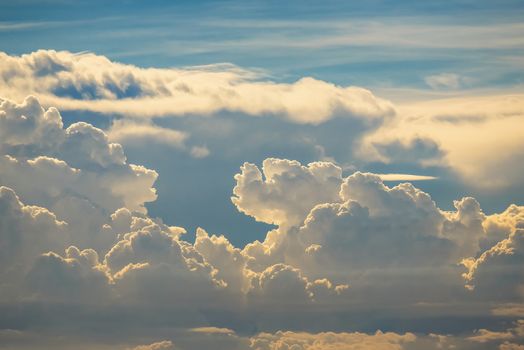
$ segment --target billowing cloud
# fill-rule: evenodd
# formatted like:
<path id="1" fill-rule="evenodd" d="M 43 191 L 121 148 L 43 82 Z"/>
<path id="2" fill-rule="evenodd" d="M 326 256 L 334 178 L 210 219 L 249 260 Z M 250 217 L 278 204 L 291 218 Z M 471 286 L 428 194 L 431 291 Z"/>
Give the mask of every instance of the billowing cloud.
<path id="1" fill-rule="evenodd" d="M 72 232 L 74 238 L 73 243 L 85 248 L 101 249 L 105 245 L 113 243 L 115 237 L 108 237 L 98 233 L 110 214 L 117 209 L 124 206 L 132 210 L 145 212 L 144 204 L 156 198 L 155 190 L 152 186 L 158 176 L 156 172 L 141 166 L 128 164 L 121 145 L 110 141 L 103 131 L 83 122 L 73 124 L 65 129 L 58 111 L 54 108 L 44 109 L 35 97 L 29 96 L 20 104 L 7 100 L 0 100 L 0 132 L 2 136 L 0 143 L 0 178 L 3 185 L 16 189 L 17 194 L 26 202 L 48 208 L 60 218 L 76 226 Z"/>
<path id="2" fill-rule="evenodd" d="M 263 222 L 280 225 L 296 225 L 302 222 L 313 207 L 317 204 L 337 201 L 342 179 L 342 169 L 332 163 L 322 162 L 311 163 L 307 166 L 302 166 L 299 162 L 282 159 L 266 159 L 263 163 L 261 172 L 254 164 L 246 163 L 241 167 L 241 173 L 234 175 L 238 185 L 233 189 L 234 196 L 232 200 L 239 210 Z"/>
<path id="3" fill-rule="evenodd" d="M 293 160 L 267 158 L 260 167 L 246 162 L 237 174 L 232 200 L 238 210 L 263 222 L 275 225 L 262 241 L 254 241 L 242 248 L 231 243 L 226 235 L 216 235 L 199 228 L 193 243 L 182 227 L 172 226 L 148 215 L 144 203 L 154 200 L 156 172 L 127 162 L 122 144 L 113 143 L 105 132 L 86 123 L 76 123 L 64 129 L 59 112 L 53 108 L 45 110 L 34 96 L 19 104 L 3 99 L 0 105 L 0 124 L 3 137 L 0 146 L 0 183 L 9 187 L 0 187 L 0 288 L 2 292 L 0 324 L 21 332 L 40 332 L 52 338 L 52 328 L 67 323 L 83 336 L 96 334 L 103 344 L 107 329 L 97 326 L 110 320 L 122 334 L 119 345 L 123 350 L 149 343 L 152 350 L 173 347 L 177 349 L 205 348 L 214 344 L 225 349 L 428 349 L 466 344 L 463 349 L 494 345 L 509 348 L 523 342 L 521 322 L 509 328 L 482 326 L 474 333 L 467 322 L 461 330 L 467 338 L 431 334 L 416 336 L 409 331 L 410 321 L 450 315 L 461 317 L 479 315 L 491 318 L 497 309 L 516 308 L 522 303 L 522 226 L 524 209 L 514 204 L 500 214 L 485 215 L 478 201 L 469 196 L 455 201 L 453 211 L 441 210 L 428 194 L 407 182 L 389 188 L 378 174 L 357 172 L 345 177 L 342 168 L 331 162 L 315 162 L 305 165 Z M 388 317 L 407 319 L 401 330 L 375 332 Z M 41 305 L 75 316 L 49 320 Z M 346 328 L 330 333 L 328 327 L 345 319 L 355 331 Z M 499 313 L 513 322 L 518 314 Z M 373 325 L 372 333 L 356 331 Z M 15 334 L 0 334 L 11 341 Z M 12 323 L 13 313 L 22 321 Z M 362 314 L 369 314 L 371 321 L 363 320 Z"/>
<path id="4" fill-rule="evenodd" d="M 145 117 L 173 115 L 203 114 L 208 115 L 224 110 L 239 112 L 251 115 L 262 115 L 269 114 L 280 115 L 294 122 L 317 124 L 338 116 L 362 119 L 381 119 L 394 115 L 394 108 L 388 101 L 375 97 L 370 91 L 357 87 L 341 87 L 312 78 L 304 78 L 289 84 L 268 81 L 254 73 L 231 65 L 207 66 L 184 69 L 145 69 L 110 61 L 106 57 L 88 53 L 76 54 L 64 51 L 52 51 L 41 50 L 21 56 L 10 56 L 4 53 L 0 53 L 0 86 L 10 98 L 19 99 L 29 93 L 37 95 L 46 104 L 57 106 L 64 110 L 85 110 Z"/>
<path id="5" fill-rule="evenodd" d="M 12 189 L 2 186 L 0 190 L 0 239 L 1 243 L 0 248 L 0 274 L 1 278 L 0 287 L 2 291 L 2 299 L 16 297 L 24 277 L 38 256 L 51 250 L 62 251 L 70 241 L 67 231 L 67 223 L 58 220 L 55 215 L 44 208 L 24 205 Z"/>
<path id="6" fill-rule="evenodd" d="M 483 215 L 476 201 L 470 197 L 456 202 L 457 212 L 447 213 L 440 210 L 427 194 L 406 183 L 390 188 L 384 185 L 379 176 L 370 174 L 356 173 L 342 180 L 340 169 L 328 163 L 319 163 L 304 167 L 295 162 L 269 159 L 264 164 L 264 171 L 268 180 L 264 182 L 256 165 L 245 164 L 238 175 L 234 201 L 240 208 L 260 219 L 270 218 L 281 227 L 269 233 L 263 243 L 254 243 L 247 246 L 245 251 L 259 262 L 270 256 L 288 261 L 297 266 L 320 264 L 318 271 L 350 271 L 363 265 L 369 268 L 404 266 L 445 264 L 455 261 L 468 252 L 476 252 L 478 248 L 478 237 L 483 234 L 482 223 Z M 275 173 L 265 169 L 271 164 L 282 164 Z M 372 252 L 381 252 L 377 256 Z M 276 205 L 282 206 L 276 210 Z"/>

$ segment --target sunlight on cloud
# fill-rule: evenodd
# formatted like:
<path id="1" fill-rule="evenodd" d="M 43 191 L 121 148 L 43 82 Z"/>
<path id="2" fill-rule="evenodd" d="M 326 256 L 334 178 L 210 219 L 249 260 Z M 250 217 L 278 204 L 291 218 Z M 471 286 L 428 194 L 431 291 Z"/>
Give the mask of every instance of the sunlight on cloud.
<path id="1" fill-rule="evenodd" d="M 399 112 L 396 119 L 386 123 L 377 131 L 365 137 L 359 155 L 368 159 L 375 159 L 388 162 L 388 158 L 375 146 L 380 144 L 384 148 L 391 143 L 400 141 L 406 144 L 416 138 L 425 138 L 435 141 L 444 154 L 443 163 L 456 171 L 468 185 L 490 188 L 501 188 L 524 183 L 521 168 L 524 144 L 524 95 L 515 94 L 495 96 L 471 96 L 406 103 L 397 106 Z"/>
<path id="2" fill-rule="evenodd" d="M 258 79 L 254 73 L 234 67 L 196 67 L 184 69 L 146 69 L 114 62 L 105 57 L 89 53 L 78 55 L 65 51 L 52 51 L 41 50 L 27 55 L 12 56 L 0 52 L 0 85 L 9 97 L 19 99 L 30 93 L 40 96 L 44 104 L 56 106 L 65 110 L 86 110 L 104 113 L 116 113 L 138 117 L 148 117 L 196 114 L 211 115 L 223 110 L 239 112 L 255 116 L 261 116 L 269 114 L 280 116 L 297 123 L 319 124 L 335 117 L 347 117 L 361 119 L 382 119 L 392 116 L 395 112 L 393 106 L 387 101 L 376 97 L 368 90 L 357 87 L 342 87 L 309 77 L 303 78 L 291 84 L 279 83 Z"/>
<path id="3" fill-rule="evenodd" d="M 438 177 L 421 175 L 407 174 L 397 174 L 393 173 L 391 174 L 375 174 L 377 175 L 384 181 L 421 181 L 436 180 L 437 178 Z"/>
<path id="4" fill-rule="evenodd" d="M 317 325 L 333 326 L 333 314 L 349 319 L 357 327 L 366 326 L 360 315 L 379 308 L 385 317 L 428 318 L 446 315 L 508 315 L 507 307 L 522 305 L 524 246 L 523 233 L 524 207 L 513 205 L 500 214 L 486 215 L 473 197 L 456 200 L 452 211 L 441 210 L 428 194 L 407 182 L 389 188 L 380 175 L 358 172 L 345 176 L 341 168 L 330 162 L 315 162 L 305 165 L 293 160 L 266 158 L 260 166 L 245 162 L 236 175 L 232 201 L 238 210 L 258 220 L 276 225 L 262 241 L 253 241 L 243 248 L 234 246 L 225 235 L 215 235 L 198 228 L 194 242 L 187 239 L 185 230 L 148 216 L 144 203 L 155 199 L 156 171 L 128 163 L 122 145 L 112 142 L 105 132 L 86 123 L 76 123 L 64 129 L 60 114 L 55 108 L 44 109 L 36 97 L 28 97 L 21 103 L 2 99 L 0 104 L 1 150 L 0 177 L 4 186 L 0 188 L 0 263 L 0 307 L 16 307 L 17 318 L 31 320 L 26 330 L 37 335 L 24 337 L 25 333 L 0 332 L 1 341 L 26 341 L 29 347 L 40 339 L 54 339 L 52 330 L 67 324 L 85 332 L 66 336 L 90 336 L 121 331 L 124 336 L 112 340 L 129 349 L 190 349 L 194 348 L 239 349 L 438 349 L 445 345 L 474 349 L 495 344 L 509 349 L 523 340 L 522 323 L 517 322 L 502 330 L 464 328 L 466 336 L 441 336 L 424 327 L 419 335 L 409 332 L 370 332 L 323 332 Z M 111 319 L 120 321 L 107 331 L 96 326 Z M 251 326 L 248 337 L 235 331 L 243 325 Z M 68 348 L 68 337 L 62 337 L 55 348 Z M 2 322 L 17 331 L 20 326 L 1 316 Z M 49 315 L 63 312 L 71 317 L 49 319 Z M 166 133 L 167 140 L 177 140 L 177 133 Z M 145 132 L 161 138 L 155 128 Z M 286 331 L 299 324 L 303 331 Z M 149 341 L 143 341 L 148 334 L 159 336 Z M 46 305 L 47 314 L 41 314 L 40 305 Z M 104 343 L 103 336 L 95 340 Z"/>

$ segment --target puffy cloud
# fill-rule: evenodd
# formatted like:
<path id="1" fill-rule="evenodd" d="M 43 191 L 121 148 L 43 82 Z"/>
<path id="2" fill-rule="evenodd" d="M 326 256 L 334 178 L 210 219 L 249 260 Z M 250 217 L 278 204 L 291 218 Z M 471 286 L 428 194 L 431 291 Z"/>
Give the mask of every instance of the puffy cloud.
<path id="1" fill-rule="evenodd" d="M 484 243 L 494 239 L 487 227 L 493 227 L 475 199 L 468 197 L 455 201 L 455 211 L 442 211 L 428 194 L 407 183 L 388 188 L 378 175 L 357 172 L 346 178 L 332 177 L 327 183 L 311 181 L 310 169 L 294 162 L 294 167 L 283 168 L 277 179 L 266 186 L 257 167 L 249 164 L 249 171 L 243 166 L 241 174 L 237 175 L 237 189 L 253 188 L 265 190 L 236 192 L 247 198 L 257 198 L 256 206 L 244 204 L 242 208 L 249 208 L 259 218 L 279 217 L 271 214 L 275 206 L 281 204 L 267 188 L 278 188 L 276 192 L 287 206 L 283 209 L 296 208 L 295 203 L 300 203 L 301 209 L 298 215 L 288 215 L 292 220 L 287 223 L 285 214 L 277 223 L 281 226 L 269 232 L 264 241 L 249 243 L 242 252 L 248 257 L 247 266 L 260 274 L 254 281 L 260 284 L 268 274 L 271 281 L 282 275 L 289 284 L 283 291 L 299 290 L 308 292 L 308 282 L 327 278 L 329 284 L 351 285 L 348 296 L 340 301 L 360 300 L 364 303 L 374 300 L 385 304 L 387 300 L 398 303 L 429 302 L 443 301 L 450 297 L 467 299 L 467 292 L 461 277 L 463 270 L 459 265 L 464 258 L 478 253 Z M 279 179 L 295 179 L 300 185 L 287 184 Z M 310 177 L 296 176 L 297 169 Z M 305 293 L 294 292 L 297 300 Z M 304 177 L 307 181 L 305 187 L 300 183 Z M 287 165 L 288 161 L 279 161 Z"/>
<path id="2" fill-rule="evenodd" d="M 123 206 L 132 210 L 145 211 L 144 204 L 156 198 L 155 190 L 152 186 L 157 177 L 157 173 L 144 167 L 127 163 L 121 144 L 111 143 L 103 131 L 83 122 L 73 124 L 64 130 L 60 114 L 55 108 L 44 109 L 35 97 L 29 96 L 20 104 L 7 100 L 0 100 L 0 132 L 2 136 L 0 143 L 0 175 L 1 183 L 16 190 L 19 196 L 26 202 L 46 207 L 55 213 L 59 218 L 72 224 L 75 228 L 72 232 L 74 239 L 72 243 L 83 248 L 93 248 L 100 250 L 107 248 L 114 242 L 115 237 L 99 235 L 101 227 L 110 213 Z"/>
<path id="3" fill-rule="evenodd" d="M 247 296 L 251 297 L 254 304 L 271 304 L 279 306 L 285 305 L 286 308 L 301 307 L 313 301 L 325 301 L 344 292 L 349 287 L 346 285 L 333 286 L 331 282 L 327 279 L 317 280 L 310 282 L 307 278 L 302 276 L 300 270 L 291 266 L 283 264 L 274 264 L 252 278 L 251 282 L 252 284 Z"/>
<path id="4" fill-rule="evenodd" d="M 26 278 L 32 297 L 40 301 L 44 300 L 47 302 L 60 302 L 73 301 L 90 304 L 94 303 L 99 305 L 109 302 L 112 298 L 112 291 L 109 284 L 110 278 L 104 266 L 99 262 L 98 255 L 93 249 L 87 249 L 80 251 L 77 247 L 72 246 L 67 249 L 64 257 L 52 252 L 42 254 L 34 263 Z"/>
<path id="5" fill-rule="evenodd" d="M 210 235 L 202 229 L 198 228 L 196 233 L 196 237 L 194 245 L 195 249 L 199 253 L 212 265 L 217 269 L 216 277 L 225 282 L 230 290 L 238 292 L 241 291 L 246 291 L 249 286 L 249 277 L 246 268 L 246 258 L 242 253 L 240 249 L 235 247 L 223 236 Z"/>
<path id="6" fill-rule="evenodd" d="M 136 230 L 123 234 L 121 238 L 105 256 L 104 262 L 115 281 L 115 285 L 121 294 L 139 302 L 156 303 L 163 301 L 175 304 L 189 302 L 210 302 L 213 294 L 215 298 L 220 298 L 221 292 L 225 286 L 224 281 L 215 278 L 216 271 L 195 249 L 190 243 L 179 240 L 179 230 L 167 228 L 151 221 Z"/>
<path id="7" fill-rule="evenodd" d="M 11 127 L 18 130 L 14 135 L 3 139 L 0 148 L 3 154 L 2 180 L 5 184 L 16 183 L 18 177 L 27 177 L 27 182 L 14 187 L 24 189 L 22 196 L 30 199 L 32 193 L 39 193 L 51 184 L 32 183 L 28 179 L 42 178 L 49 181 L 60 176 L 62 180 L 56 182 L 48 195 L 59 198 L 60 192 L 79 192 L 78 197 L 90 199 L 95 205 L 103 207 L 111 212 L 122 206 L 135 210 L 143 210 L 143 203 L 157 198 L 151 186 L 157 176 L 156 172 L 140 166 L 127 164 L 121 145 L 109 142 L 107 135 L 101 130 L 82 122 L 74 124 L 63 130 L 60 114 L 53 107 L 46 111 L 34 97 L 27 97 L 21 105 L 5 99 L 0 105 L 0 122 L 4 123 L 2 131 L 11 135 Z M 23 123 L 24 120 L 34 120 L 23 128 L 19 125 L 12 127 L 17 123 Z M 65 182 L 64 189 L 58 189 Z M 15 177 L 10 171 L 20 175 Z M 92 185 L 96 180 L 97 186 Z"/>
<path id="8" fill-rule="evenodd" d="M 67 231 L 66 223 L 58 220 L 54 214 L 41 207 L 24 205 L 12 189 L 2 186 L 0 190 L 0 243 L 0 270 L 2 298 L 17 297 L 16 290 L 20 288 L 21 281 L 39 255 L 51 250 L 62 251 L 70 241 Z"/>
<path id="9" fill-rule="evenodd" d="M 280 159 L 269 158 L 263 161 L 262 173 L 255 164 L 245 163 L 241 168 L 241 173 L 235 175 L 236 185 L 233 190 L 234 196 L 232 200 L 239 210 L 253 217 L 259 221 L 273 224 L 289 226 L 299 224 L 303 221 L 309 212 L 316 204 L 338 201 L 338 194 L 342 180 L 342 169 L 332 163 L 324 162 L 318 162 L 312 163 L 307 166 L 302 166 L 299 162 Z"/>
<path id="10" fill-rule="evenodd" d="M 236 111 L 252 115 L 276 114 L 281 115 L 294 122 L 318 124 L 337 116 L 347 116 L 351 118 L 376 119 L 387 118 L 395 113 L 390 102 L 375 97 L 370 91 L 356 87 L 341 87 L 311 78 L 304 78 L 290 84 L 263 81 L 256 73 L 225 65 L 196 67 L 185 69 L 145 69 L 110 61 L 106 57 L 88 53 L 74 54 L 64 51 L 41 50 L 28 54 L 14 57 L 0 52 L 0 87 L 9 87 L 9 97 L 17 99 L 31 92 L 42 98 L 45 103 L 54 105 L 66 110 L 72 109 L 140 116 L 184 115 L 189 114 L 212 114 L 222 110 Z"/>
<path id="11" fill-rule="evenodd" d="M 508 301 L 522 300 L 524 296 L 524 273 L 522 269 L 524 262 L 524 229 L 518 228 L 507 237 L 489 249 L 485 251 L 477 258 L 469 258 L 462 261 L 468 270 L 464 275 L 469 287 L 474 288 L 479 294 L 488 295 L 492 298 L 501 298 Z M 505 288 L 498 288 L 501 284 Z"/>
<path id="12" fill-rule="evenodd" d="M 495 300 L 509 302 L 521 302 L 524 297 L 524 275 L 522 269 L 524 262 L 524 207 L 512 205 L 503 212 L 488 216 L 482 223 L 486 233 L 481 242 L 481 253 L 463 260 L 462 264 L 468 269 L 464 275 L 468 288 L 473 289 L 476 295 Z M 503 315 L 519 315 L 519 304 L 511 305 L 497 307 L 494 312 Z"/>
<path id="13" fill-rule="evenodd" d="M 261 174 L 255 165 L 245 164 L 237 176 L 236 196 L 234 200 L 239 208 L 259 219 L 285 226 L 269 233 L 263 245 L 275 254 L 281 246 L 287 245 L 288 253 L 317 256 L 325 254 L 325 258 L 332 261 L 344 261 L 355 267 L 361 264 L 375 264 L 375 266 L 412 264 L 414 258 L 419 263 L 432 265 L 438 259 L 446 263 L 463 256 L 464 250 L 476 252 L 478 236 L 484 233 L 481 223 L 484 217 L 477 202 L 469 197 L 456 202 L 457 211 L 452 213 L 442 212 L 427 194 L 407 182 L 391 188 L 384 185 L 380 177 L 372 174 L 356 173 L 342 180 L 340 168 L 328 163 L 314 163 L 305 168 L 296 162 L 270 159 L 264 163 L 264 168 L 268 164 L 283 164 L 275 174 L 268 170 L 268 180 L 263 182 Z M 246 246 L 246 252 L 255 252 L 256 244 Z M 381 255 L 364 258 L 372 251 L 380 251 Z M 396 246 L 400 251 L 394 250 Z"/>
<path id="14" fill-rule="evenodd" d="M 261 349 L 344 349 L 361 348 L 386 349 L 417 348 L 436 348 L 450 340 L 443 336 L 416 337 L 410 333 L 332 333 L 278 332 L 273 334 L 256 332 L 289 328 L 290 322 L 298 320 L 296 329 L 327 328 L 322 321 L 329 318 L 354 319 L 362 317 L 353 311 L 379 309 L 387 316 L 395 303 L 394 317 L 421 318 L 421 313 L 438 305 L 430 316 L 444 314 L 459 304 L 454 315 L 490 313 L 483 309 L 471 311 L 469 301 L 479 294 L 489 300 L 484 309 L 500 306 L 517 307 L 522 300 L 522 207 L 511 206 L 501 214 L 485 215 L 476 199 L 467 197 L 454 202 L 455 210 L 442 211 L 427 193 L 406 182 L 389 188 L 378 175 L 358 172 L 344 178 L 341 168 L 330 162 L 315 162 L 304 166 L 293 160 L 266 158 L 261 168 L 246 162 L 236 176 L 233 201 L 239 210 L 258 220 L 276 225 L 262 242 L 253 242 L 241 250 L 224 237 L 197 230 L 194 244 L 184 237 L 185 230 L 147 216 L 143 204 L 154 198 L 155 171 L 127 163 L 122 147 L 112 142 L 103 131 L 81 122 L 64 129 L 58 111 L 44 108 L 32 97 L 20 105 L 3 99 L 0 120 L 6 136 L 1 145 L 0 182 L 15 189 L 0 188 L 0 286 L 3 300 L 40 303 L 70 307 L 79 312 L 99 304 L 103 310 L 100 318 L 90 315 L 71 320 L 73 326 L 88 329 L 102 319 L 119 320 L 121 329 L 150 320 L 143 332 L 158 328 L 154 338 L 137 334 L 124 345 L 149 343 L 156 339 L 167 339 L 176 326 L 187 327 L 189 336 L 176 342 L 181 349 L 204 348 L 219 341 L 226 349 Z M 507 331 L 482 329 L 463 342 L 494 344 L 509 347 L 521 341 L 521 325 Z M 236 334 L 233 329 L 242 328 L 255 335 L 250 339 Z M 46 330 L 45 318 L 34 317 L 34 325 Z M 463 270 L 467 284 L 476 286 L 472 292 L 464 288 Z M 1 318 L 2 324 L 10 324 L 9 315 Z M 50 65 L 44 72 L 63 69 Z M 130 313 L 118 313 L 119 307 Z"/>

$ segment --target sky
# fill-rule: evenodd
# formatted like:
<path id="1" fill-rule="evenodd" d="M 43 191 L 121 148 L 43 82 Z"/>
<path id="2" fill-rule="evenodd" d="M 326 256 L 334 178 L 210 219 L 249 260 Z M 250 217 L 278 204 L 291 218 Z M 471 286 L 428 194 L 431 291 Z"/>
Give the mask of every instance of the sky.
<path id="1" fill-rule="evenodd" d="M 0 349 L 201 349 L 286 350 L 347 349 L 524 349 L 524 4 L 520 1 L 207 1 L 114 1 L 24 0 L 15 2 L 0 1 Z"/>

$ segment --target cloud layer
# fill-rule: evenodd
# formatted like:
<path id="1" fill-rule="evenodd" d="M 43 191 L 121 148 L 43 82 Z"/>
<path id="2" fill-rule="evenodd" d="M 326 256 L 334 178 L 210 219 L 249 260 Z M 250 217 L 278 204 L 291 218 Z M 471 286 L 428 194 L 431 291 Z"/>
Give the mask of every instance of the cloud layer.
<path id="1" fill-rule="evenodd" d="M 39 96 L 45 104 L 57 106 L 65 110 L 86 110 L 98 112 L 123 114 L 127 116 L 144 117 L 197 114 L 210 115 L 224 110 L 257 116 L 278 115 L 297 123 L 319 124 L 335 117 L 345 117 L 361 119 L 381 119 L 394 115 L 394 108 L 390 102 L 376 97 L 369 91 L 358 87 L 341 87 L 311 78 L 304 78 L 291 84 L 277 83 L 263 79 L 255 73 L 230 65 L 206 66 L 183 69 L 145 69 L 113 62 L 103 56 L 88 53 L 76 54 L 64 51 L 40 50 L 30 54 L 19 56 L 11 56 L 0 52 L 0 88 L 8 93 L 8 97 L 19 99 L 29 93 Z"/>
<path id="2" fill-rule="evenodd" d="M 54 339 L 63 349 L 87 336 L 102 348 L 114 331 L 122 335 L 113 341 L 121 348 L 154 349 L 179 349 L 204 348 L 210 344 L 227 349 L 426 349 L 479 344 L 510 350 L 522 342 L 521 323 L 513 324 L 520 317 L 507 313 L 502 320 L 492 317 L 495 312 L 523 303 L 523 208 L 513 204 L 504 212 L 487 216 L 476 199 L 468 197 L 456 200 L 452 211 L 440 209 L 430 195 L 407 182 L 388 187 L 378 175 L 358 171 L 346 176 L 342 168 L 331 162 L 315 162 L 305 165 L 293 160 L 268 158 L 259 166 L 244 162 L 236 176 L 232 200 L 237 209 L 259 221 L 276 225 L 262 241 L 255 241 L 242 248 L 234 246 L 224 235 L 216 235 L 198 228 L 194 242 L 186 237 L 185 230 L 149 216 L 144 204 L 156 199 L 156 171 L 128 163 L 122 145 L 110 141 L 106 132 L 82 121 L 65 128 L 57 108 L 43 108 L 38 98 L 30 96 L 20 103 L 5 99 L 0 100 L 0 185 L 0 273 L 1 341 L 31 348 L 42 338 Z M 416 323 L 440 317 L 473 318 L 485 319 L 479 328 L 466 322 L 453 331 L 469 336 L 442 336 L 451 330 L 443 326 L 437 331 Z M 64 326 L 70 330 L 66 339 L 56 339 L 54 332 Z M 395 328 L 386 320 L 402 319 L 405 323 Z M 52 63 L 41 74 L 58 69 Z M 96 328 L 110 320 L 115 326 Z"/>

